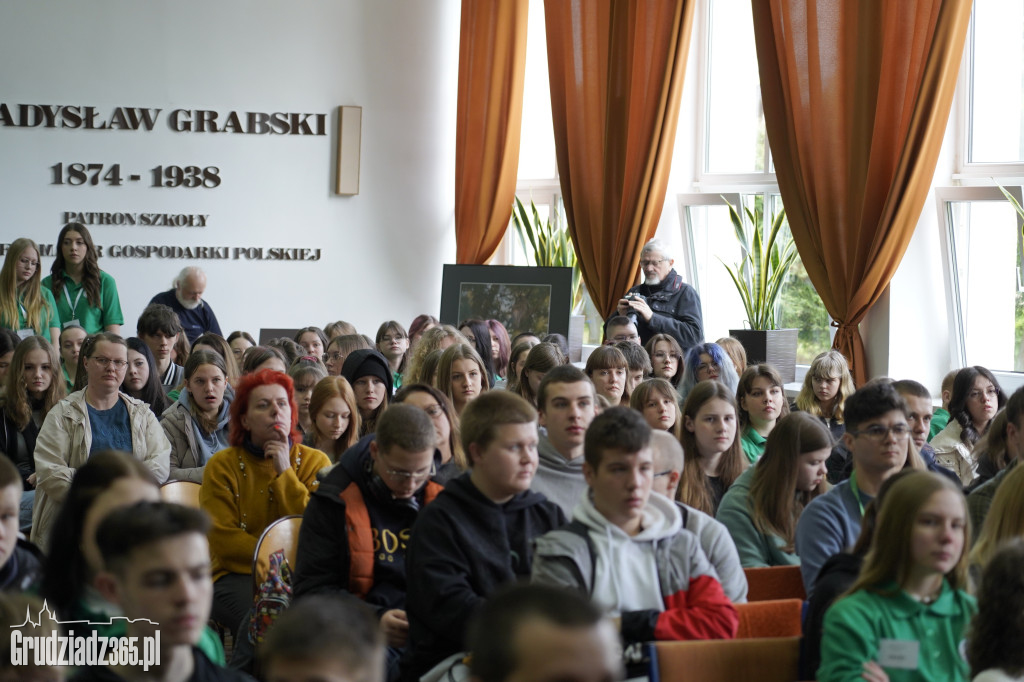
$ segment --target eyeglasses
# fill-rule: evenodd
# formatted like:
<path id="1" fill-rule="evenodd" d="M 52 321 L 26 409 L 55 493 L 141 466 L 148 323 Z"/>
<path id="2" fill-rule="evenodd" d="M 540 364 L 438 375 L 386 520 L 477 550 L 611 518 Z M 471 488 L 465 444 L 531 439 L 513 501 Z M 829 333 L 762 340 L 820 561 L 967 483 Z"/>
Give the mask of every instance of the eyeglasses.
<path id="1" fill-rule="evenodd" d="M 993 387 L 989 387 L 983 391 L 979 390 L 973 390 L 968 394 L 968 398 L 972 400 L 981 400 L 984 398 L 996 398 L 998 395 L 998 390 Z"/>
<path id="2" fill-rule="evenodd" d="M 662 263 L 670 259 L 666 258 L 658 259 L 641 260 L 640 263 L 641 268 L 656 267 Z"/>
<path id="3" fill-rule="evenodd" d="M 401 481 L 409 481 L 416 482 L 428 479 L 436 474 L 436 467 L 433 463 L 428 470 L 415 472 L 411 472 L 387 468 L 383 469 L 386 474 L 394 479 Z"/>
<path id="4" fill-rule="evenodd" d="M 720 371 L 720 365 L 716 363 L 702 363 L 697 366 L 697 371 L 699 372 Z"/>
<path id="5" fill-rule="evenodd" d="M 96 363 L 102 368 L 106 368 L 113 364 L 114 368 L 118 370 L 124 369 L 128 364 L 127 360 L 113 359 L 101 356 L 95 356 L 89 359 Z"/>
<path id="6" fill-rule="evenodd" d="M 656 478 L 669 475 L 670 474 L 674 472 L 671 470 L 667 470 L 654 474 L 654 476 L 652 477 Z"/>
<path id="7" fill-rule="evenodd" d="M 613 337 L 612 336 L 612 340 L 617 342 L 626 341 L 636 341 L 640 338 L 638 334 L 634 334 L 630 335 L 621 334 Z"/>
<path id="8" fill-rule="evenodd" d="M 897 424 L 890 427 L 874 424 L 863 429 L 855 431 L 849 431 L 855 436 L 864 435 L 873 440 L 880 442 L 887 438 L 888 434 L 891 432 L 896 440 L 904 440 L 909 436 L 910 430 L 907 424 Z"/>
<path id="9" fill-rule="evenodd" d="M 332 361 L 336 362 L 342 360 L 344 356 L 343 354 L 337 351 L 332 351 L 334 352 L 325 353 L 322 358 L 325 363 L 328 361 Z"/>

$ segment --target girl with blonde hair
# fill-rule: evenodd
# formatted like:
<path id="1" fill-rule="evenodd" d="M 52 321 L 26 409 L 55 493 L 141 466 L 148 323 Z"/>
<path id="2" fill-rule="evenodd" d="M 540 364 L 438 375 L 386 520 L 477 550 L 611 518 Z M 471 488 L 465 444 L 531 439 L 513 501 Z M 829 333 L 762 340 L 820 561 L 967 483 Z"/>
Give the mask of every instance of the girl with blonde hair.
<path id="1" fill-rule="evenodd" d="M 827 426 L 834 439 L 837 443 L 845 431 L 843 413 L 845 400 L 856 391 L 846 358 L 838 351 L 833 349 L 822 353 L 815 357 L 810 366 L 796 400 L 796 409 L 806 412 L 821 419 Z"/>
<path id="2" fill-rule="evenodd" d="M 55 300 L 51 292 L 41 286 L 39 248 L 33 240 L 26 238 L 18 238 L 10 245 L 0 272 L 0 325 L 15 331 L 22 339 L 34 335 L 44 336 L 54 346 L 58 346 L 61 326 Z"/>
<path id="3" fill-rule="evenodd" d="M 478 397 L 484 391 L 488 390 L 488 371 L 485 363 L 475 349 L 466 344 L 454 344 L 445 350 L 438 363 L 435 387 L 448 397 L 456 413 L 460 415 L 468 403 Z"/>
<path id="4" fill-rule="evenodd" d="M 936 473 L 914 471 L 892 484 L 879 511 L 873 541 L 859 576 L 848 593 L 830 608 L 825 616 L 818 681 L 878 680 L 967 681 L 968 665 L 960 650 L 968 625 L 976 609 L 976 602 L 967 592 L 967 553 L 970 537 L 965 497 L 955 483 Z"/>

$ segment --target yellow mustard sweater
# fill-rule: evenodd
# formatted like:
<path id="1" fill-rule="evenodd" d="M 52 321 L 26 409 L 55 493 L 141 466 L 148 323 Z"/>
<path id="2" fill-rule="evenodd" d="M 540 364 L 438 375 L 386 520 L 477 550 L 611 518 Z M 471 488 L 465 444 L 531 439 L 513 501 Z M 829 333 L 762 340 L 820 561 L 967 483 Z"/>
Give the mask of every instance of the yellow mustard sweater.
<path id="1" fill-rule="evenodd" d="M 214 581 L 229 573 L 250 574 L 257 541 L 267 526 L 277 519 L 287 515 L 303 513 L 310 495 L 320 485 L 315 474 L 321 469 L 331 465 L 328 457 L 319 450 L 296 444 L 290 450 L 291 467 L 279 475 L 275 473 L 272 460 L 258 458 L 239 445 L 215 453 L 206 464 L 200 494 L 200 506 L 212 517 L 209 537 Z"/>

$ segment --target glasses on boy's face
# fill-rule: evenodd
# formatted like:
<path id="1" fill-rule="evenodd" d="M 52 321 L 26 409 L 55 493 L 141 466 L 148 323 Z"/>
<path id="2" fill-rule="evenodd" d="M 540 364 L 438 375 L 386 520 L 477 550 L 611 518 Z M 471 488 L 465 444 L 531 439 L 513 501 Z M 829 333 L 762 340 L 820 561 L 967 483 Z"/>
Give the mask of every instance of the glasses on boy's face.
<path id="1" fill-rule="evenodd" d="M 626 341 L 631 342 L 638 341 L 640 338 L 638 334 L 619 334 L 612 337 L 612 341 L 619 342 Z"/>
<path id="2" fill-rule="evenodd" d="M 436 467 L 432 464 L 428 469 L 412 472 L 387 468 L 383 469 L 385 473 L 394 480 L 404 482 L 408 481 L 417 482 L 421 482 L 435 475 L 436 473 Z"/>
<path id="3" fill-rule="evenodd" d="M 909 425 L 905 424 L 898 424 L 888 427 L 882 425 L 876 424 L 854 431 L 849 432 L 855 436 L 863 435 L 873 440 L 880 442 L 886 439 L 890 431 L 897 441 L 906 439 L 910 433 Z"/>

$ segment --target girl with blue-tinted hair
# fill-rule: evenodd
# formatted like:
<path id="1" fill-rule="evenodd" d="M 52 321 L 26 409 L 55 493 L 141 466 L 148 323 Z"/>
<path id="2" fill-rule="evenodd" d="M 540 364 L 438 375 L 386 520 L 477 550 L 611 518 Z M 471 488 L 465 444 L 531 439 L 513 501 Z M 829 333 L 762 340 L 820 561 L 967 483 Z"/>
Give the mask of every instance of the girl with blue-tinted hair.
<path id="1" fill-rule="evenodd" d="M 716 380 L 727 386 L 734 395 L 737 390 L 739 379 L 734 366 L 730 358 L 723 348 L 717 344 L 708 342 L 694 346 L 687 351 L 684 363 L 683 376 L 678 389 L 682 402 L 685 402 L 686 397 L 695 385 L 701 381 L 709 380 Z"/>

